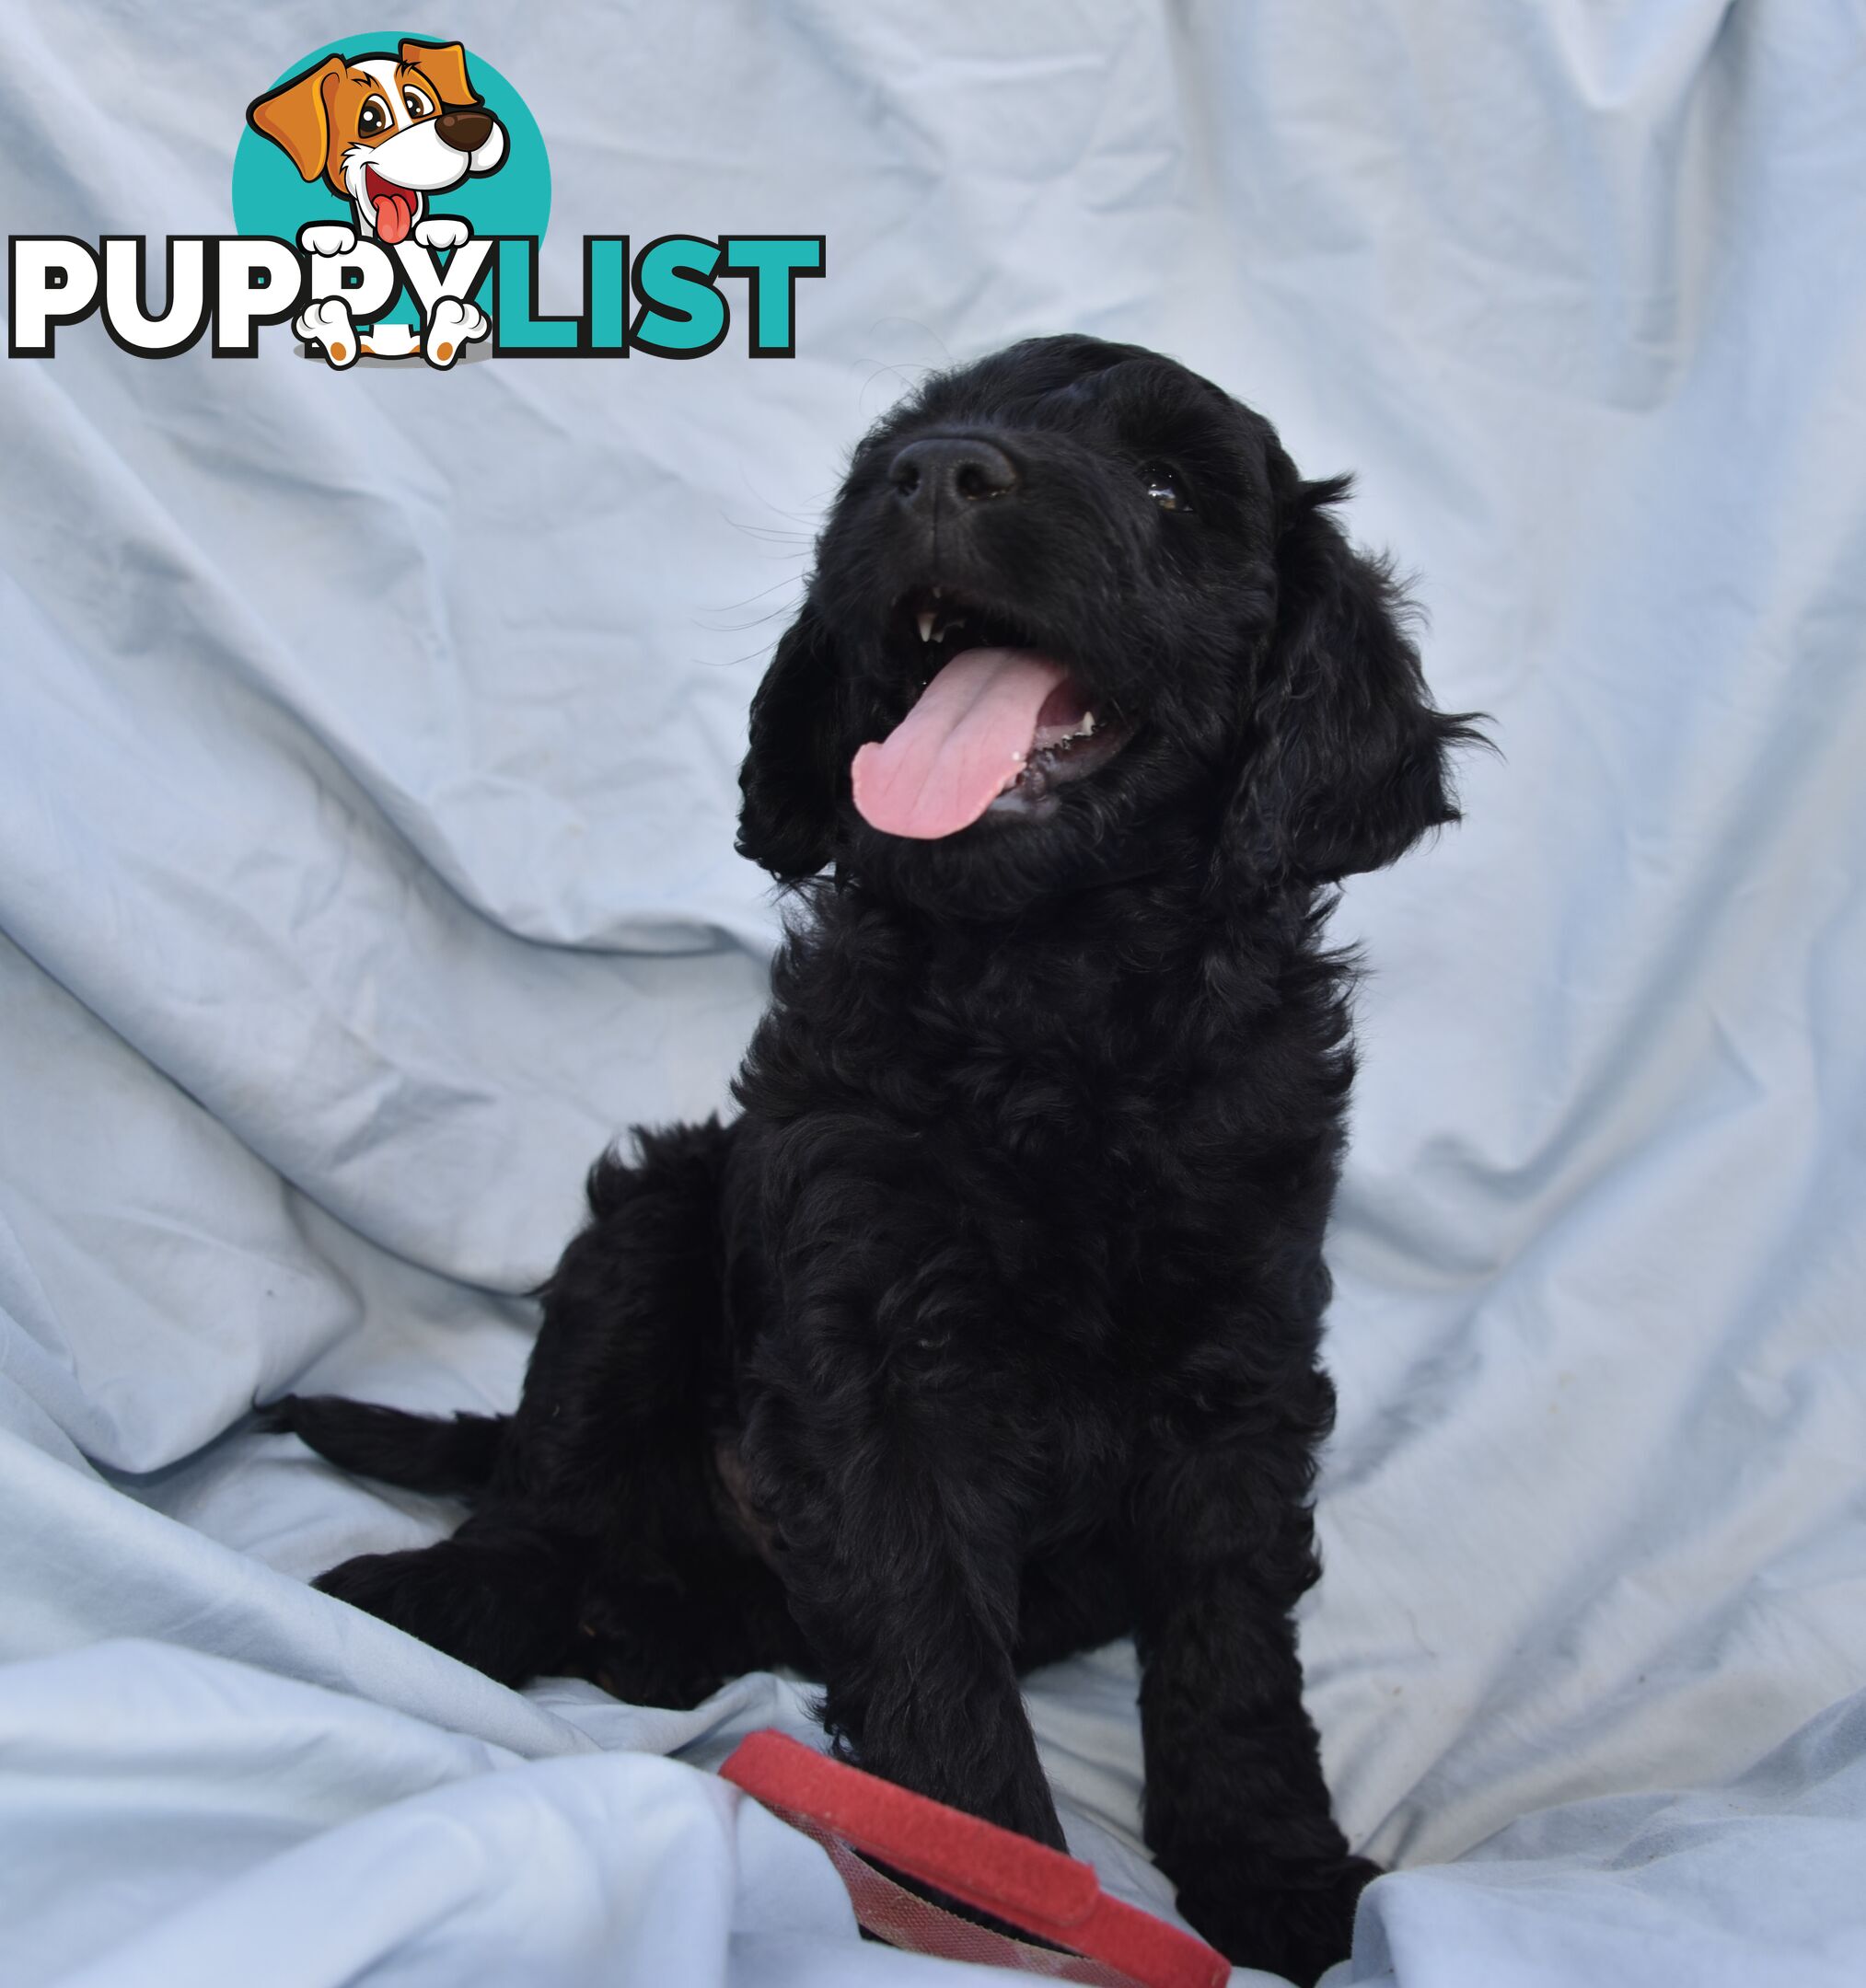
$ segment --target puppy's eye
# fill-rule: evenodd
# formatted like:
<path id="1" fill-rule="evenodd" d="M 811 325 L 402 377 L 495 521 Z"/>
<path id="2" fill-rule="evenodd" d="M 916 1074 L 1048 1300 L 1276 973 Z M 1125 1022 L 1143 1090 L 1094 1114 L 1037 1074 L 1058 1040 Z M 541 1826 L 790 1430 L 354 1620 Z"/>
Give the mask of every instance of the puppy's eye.
<path id="1" fill-rule="evenodd" d="M 1189 512 L 1192 508 L 1176 471 L 1170 466 L 1157 462 L 1144 465 L 1141 473 L 1148 495 L 1164 510 L 1171 512 Z"/>
<path id="2" fill-rule="evenodd" d="M 411 117 L 419 119 L 432 114 L 435 107 L 423 91 L 412 86 L 405 86 L 402 92 L 402 100 Z"/>
<path id="3" fill-rule="evenodd" d="M 358 135 L 365 137 L 374 136 L 389 128 L 390 117 L 387 103 L 378 96 L 372 96 L 365 104 L 358 117 Z"/>

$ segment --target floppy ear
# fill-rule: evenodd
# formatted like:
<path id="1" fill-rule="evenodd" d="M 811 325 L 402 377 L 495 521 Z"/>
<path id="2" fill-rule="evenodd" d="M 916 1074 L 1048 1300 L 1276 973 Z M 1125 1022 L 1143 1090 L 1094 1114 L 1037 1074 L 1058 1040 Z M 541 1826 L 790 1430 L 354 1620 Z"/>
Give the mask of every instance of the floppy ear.
<path id="1" fill-rule="evenodd" d="M 305 181 L 314 181 L 323 175 L 328 160 L 330 131 L 325 88 L 327 82 L 346 73 L 342 59 L 332 54 L 320 64 L 253 101 L 247 110 L 248 121 L 256 132 L 279 145 L 292 160 Z"/>
<path id="2" fill-rule="evenodd" d="M 465 51 L 461 43 L 432 44 L 405 40 L 399 45 L 398 57 L 401 65 L 417 68 L 434 85 L 442 107 L 460 108 L 478 104 L 481 100 L 469 80 Z"/>
<path id="3" fill-rule="evenodd" d="M 837 756 L 840 688 L 832 649 L 815 608 L 807 603 L 780 643 L 750 706 L 748 750 L 739 773 L 742 800 L 736 850 L 786 884 L 815 874 L 829 861 L 844 769 Z"/>
<path id="4" fill-rule="evenodd" d="M 1326 510 L 1347 493 L 1350 480 L 1301 483 L 1292 486 L 1277 554 L 1278 612 L 1269 654 L 1254 697 L 1249 747 L 1225 834 L 1229 853 L 1246 873 L 1262 882 L 1323 884 L 1392 862 L 1431 829 L 1460 819 L 1448 781 L 1447 754 L 1459 745 L 1484 741 L 1467 720 L 1431 708 L 1416 651 L 1404 629 L 1405 602 L 1387 565 L 1355 552 Z"/>

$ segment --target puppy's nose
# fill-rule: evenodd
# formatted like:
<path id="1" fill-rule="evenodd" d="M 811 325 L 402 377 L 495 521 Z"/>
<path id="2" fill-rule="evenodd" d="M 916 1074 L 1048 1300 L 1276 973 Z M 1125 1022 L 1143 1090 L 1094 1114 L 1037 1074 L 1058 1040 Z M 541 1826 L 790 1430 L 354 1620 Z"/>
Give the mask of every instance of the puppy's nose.
<path id="1" fill-rule="evenodd" d="M 491 136 L 494 121 L 491 114 L 481 109 L 444 110 L 435 121 L 436 133 L 443 142 L 455 150 L 469 154 L 481 148 Z"/>
<path id="2" fill-rule="evenodd" d="M 976 439 L 934 437 L 915 441 L 900 450 L 890 466 L 891 480 L 900 502 L 911 511 L 928 512 L 1000 499 L 1016 490 L 1019 473 L 1008 455 L 991 443 Z"/>

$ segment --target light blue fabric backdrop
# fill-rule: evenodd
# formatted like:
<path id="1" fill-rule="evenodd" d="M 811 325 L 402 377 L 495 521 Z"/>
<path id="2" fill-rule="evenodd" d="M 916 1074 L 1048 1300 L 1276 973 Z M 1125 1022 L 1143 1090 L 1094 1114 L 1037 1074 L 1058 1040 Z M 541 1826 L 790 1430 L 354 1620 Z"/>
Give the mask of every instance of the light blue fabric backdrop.
<path id="1" fill-rule="evenodd" d="M 32 1983 L 903 1982 L 940 1970 L 861 1943 L 824 1858 L 701 1771 L 756 1724 L 810 1731 L 799 1687 L 753 1678 L 691 1716 L 632 1710 L 562 1682 L 510 1693 L 302 1585 L 336 1558 L 437 1536 L 447 1507 L 351 1483 L 246 1419 L 250 1399 L 297 1384 L 440 1408 L 514 1399 L 538 1280 L 575 1220 L 581 1172 L 620 1126 L 716 1106 L 760 1001 L 772 909 L 730 843 L 743 715 L 850 442 L 921 368 L 1032 332 L 1078 328 L 1170 349 L 1268 411 L 1309 474 L 1360 470 L 1352 529 L 1416 570 L 1441 700 L 1493 711 L 1506 758 L 1466 768 L 1467 826 L 1346 896 L 1337 929 L 1370 953 L 1354 1146 L 1333 1240 L 1341 1423 L 1322 1490 L 1327 1577 L 1304 1618 L 1312 1701 L 1347 1829 L 1399 1872 L 1369 1892 L 1346 1981 L 1422 1988 L 1858 1983 L 1866 1968 L 1866 15 L 1844 4 L 1038 6 L 886 4 L 504 8 L 469 0 L 407 28 L 482 50 L 527 97 L 553 159 L 546 307 L 573 303 L 582 232 L 825 233 L 829 275 L 800 288 L 796 360 L 540 364 L 327 372 L 268 332 L 257 361 L 135 361 L 82 325 L 50 363 L 0 363 L 0 1977 Z M 0 213 L 17 232 L 216 232 L 246 100 L 305 49 L 382 23 L 321 6 L 75 4 L 0 13 Z M 1125 1896 L 1170 1909 L 1139 1844 L 1132 1655 L 1118 1648 L 1042 1676 L 1030 1696 L 1072 1841 Z"/>

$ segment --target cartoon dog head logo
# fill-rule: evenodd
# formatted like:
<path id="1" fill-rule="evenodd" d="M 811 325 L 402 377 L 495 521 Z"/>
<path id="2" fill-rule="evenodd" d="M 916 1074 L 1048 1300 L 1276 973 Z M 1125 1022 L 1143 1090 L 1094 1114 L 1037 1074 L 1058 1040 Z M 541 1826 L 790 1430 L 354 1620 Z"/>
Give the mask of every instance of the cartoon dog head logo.
<path id="1" fill-rule="evenodd" d="M 290 236 L 307 258 L 308 296 L 291 322 L 306 351 L 341 370 L 363 357 L 377 360 L 421 358 L 443 369 L 492 330 L 482 277 L 489 248 L 470 221 L 493 210 L 528 221 L 531 233 L 541 233 L 550 183 L 541 138 L 522 102 L 497 72 L 458 42 L 372 36 L 370 47 L 335 41 L 312 53 L 247 107 L 251 141 L 243 141 L 235 167 L 235 208 L 244 228 L 267 181 L 300 188 L 312 214 L 288 222 L 274 203 L 260 225 Z M 244 164 L 249 144 L 270 157 L 271 173 Z M 449 256 L 445 275 L 432 257 Z M 504 118 L 485 99 L 497 95 Z"/>
<path id="2" fill-rule="evenodd" d="M 352 205 L 357 236 L 394 246 L 411 235 L 425 247 L 453 246 L 453 230 L 426 227 L 430 197 L 499 168 L 507 157 L 507 134 L 472 87 L 463 45 L 401 40 L 396 51 L 331 55 L 251 102 L 246 114 L 253 129 L 283 149 L 306 182 L 321 179 Z"/>

